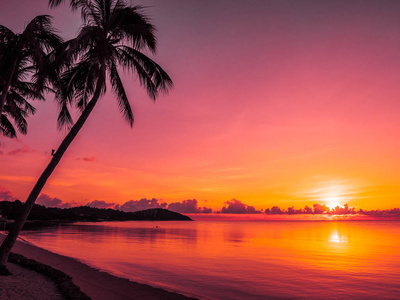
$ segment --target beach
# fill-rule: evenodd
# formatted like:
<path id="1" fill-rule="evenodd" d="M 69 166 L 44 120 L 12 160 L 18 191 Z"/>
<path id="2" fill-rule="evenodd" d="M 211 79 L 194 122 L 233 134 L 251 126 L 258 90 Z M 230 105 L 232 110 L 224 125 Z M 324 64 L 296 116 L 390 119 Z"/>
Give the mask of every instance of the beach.
<path id="1" fill-rule="evenodd" d="M 13 252 L 47 265 L 59 270 L 72 277 L 73 282 L 81 289 L 81 291 L 94 300 L 119 299 L 155 299 L 177 300 L 194 299 L 158 288 L 143 284 L 136 283 L 95 269 L 70 257 L 59 255 L 51 252 L 18 240 L 13 248 Z M 2 292 L 0 299 L 44 299 L 44 293 L 48 293 L 46 299 L 62 299 L 54 286 L 52 290 L 52 283 L 42 275 L 14 264 L 8 264 L 9 269 L 15 274 L 11 276 L 2 278 L 0 287 Z"/>

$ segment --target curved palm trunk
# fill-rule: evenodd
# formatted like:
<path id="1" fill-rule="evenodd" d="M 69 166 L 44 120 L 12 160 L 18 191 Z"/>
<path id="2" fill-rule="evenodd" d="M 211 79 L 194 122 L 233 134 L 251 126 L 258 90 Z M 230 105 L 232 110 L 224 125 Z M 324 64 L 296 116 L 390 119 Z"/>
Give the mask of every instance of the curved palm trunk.
<path id="1" fill-rule="evenodd" d="M 46 182 L 60 161 L 63 155 L 86 121 L 93 109 L 99 99 L 104 81 L 104 76 L 100 76 L 97 82 L 95 92 L 91 100 L 86 107 L 77 121 L 71 129 L 58 148 L 50 162 L 40 177 L 23 206 L 22 210 L 18 217 L 13 224 L 7 236 L 0 247 L 0 269 L 3 269 L 3 273 L 8 273 L 5 266 L 12 248 L 35 202 Z"/>
<path id="2" fill-rule="evenodd" d="M 15 70 L 17 63 L 17 59 L 14 59 L 9 77 L 8 77 L 7 81 L 3 87 L 3 88 L 0 95 L 0 116 L 3 112 L 3 110 L 6 100 L 6 98 L 10 89 L 11 85 L 12 78 L 14 75 Z"/>

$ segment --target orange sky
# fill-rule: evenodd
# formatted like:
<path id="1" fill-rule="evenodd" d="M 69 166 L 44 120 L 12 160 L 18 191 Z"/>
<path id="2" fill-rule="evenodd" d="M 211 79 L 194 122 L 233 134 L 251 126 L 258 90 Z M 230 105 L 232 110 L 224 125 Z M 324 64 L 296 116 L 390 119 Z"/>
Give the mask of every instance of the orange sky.
<path id="1" fill-rule="evenodd" d="M 171 76 L 175 85 L 169 95 L 160 97 L 154 105 L 133 77 L 125 76 L 124 80 L 134 111 L 136 120 L 133 130 L 125 123 L 111 94 L 105 96 L 98 104 L 89 120 L 70 148 L 43 191 L 52 197 L 79 204 L 97 200 L 122 204 L 130 199 L 157 198 L 169 203 L 189 199 L 198 199 L 199 205 L 219 209 L 227 201 L 234 198 L 262 210 L 273 205 L 302 207 L 315 203 L 334 205 L 347 203 L 357 208 L 372 209 L 398 207 L 400 192 L 400 117 L 400 83 L 400 1 L 240 1 L 152 0 L 134 2 L 148 6 L 146 10 L 158 28 L 159 47 L 155 58 Z M 35 102 L 38 112 L 30 118 L 28 135 L 13 141 L 0 136 L 0 183 L 23 201 L 49 160 L 51 150 L 57 147 L 65 134 L 56 130 L 56 107 L 50 94 L 46 103 Z M 52 12 L 47 7 L 47 0 L 34 1 L 22 0 L 0 5 L 0 23 L 20 32 L 24 23 L 39 14 L 52 14 L 64 38 L 72 38 L 80 23 L 79 14 L 72 14 L 66 5 Z"/>

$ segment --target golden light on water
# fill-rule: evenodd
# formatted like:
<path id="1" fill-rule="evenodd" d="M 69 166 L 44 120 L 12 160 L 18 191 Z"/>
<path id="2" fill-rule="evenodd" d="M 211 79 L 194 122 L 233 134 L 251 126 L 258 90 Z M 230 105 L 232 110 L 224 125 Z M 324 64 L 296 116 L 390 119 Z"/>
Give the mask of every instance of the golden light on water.
<path id="1" fill-rule="evenodd" d="M 330 235 L 329 238 L 329 242 L 334 243 L 348 243 L 348 239 L 346 235 L 342 234 L 339 234 L 338 230 L 334 229 Z"/>

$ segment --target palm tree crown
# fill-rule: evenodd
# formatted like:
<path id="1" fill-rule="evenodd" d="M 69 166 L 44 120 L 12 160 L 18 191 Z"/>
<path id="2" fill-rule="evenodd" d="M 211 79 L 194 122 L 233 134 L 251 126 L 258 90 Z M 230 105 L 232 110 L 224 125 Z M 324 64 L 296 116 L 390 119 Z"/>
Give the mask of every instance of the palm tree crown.
<path id="1" fill-rule="evenodd" d="M 51 22 L 52 17 L 45 15 L 35 17 L 32 21 L 30 21 L 22 33 L 17 34 L 5 26 L 0 25 L 0 68 L 2 71 L 0 75 L 0 131 L 5 135 L 11 137 L 15 137 L 15 130 L 9 119 L 12 119 L 20 132 L 25 134 L 27 129 L 27 124 L 25 118 L 30 114 L 34 113 L 34 108 L 28 103 L 27 98 L 34 99 L 44 99 L 41 92 L 45 89 L 44 85 L 40 88 L 28 81 L 38 70 L 42 70 L 45 65 L 49 65 L 47 61 L 49 53 L 61 45 L 62 41 L 53 28 Z"/>
<path id="2" fill-rule="evenodd" d="M 76 38 L 67 43 L 64 60 L 70 63 L 61 78 L 61 85 L 56 96 L 59 103 L 60 111 L 58 120 L 60 126 L 70 126 L 73 122 L 68 110 L 68 106 L 75 106 L 81 110 L 85 109 L 90 99 L 98 88 L 100 96 L 106 92 L 106 78 L 110 82 L 122 114 L 132 127 L 134 119 L 133 113 L 118 71 L 118 65 L 125 70 L 134 70 L 138 75 L 141 85 L 145 87 L 150 97 L 154 100 L 160 91 L 167 91 L 172 85 L 172 81 L 166 72 L 154 61 L 142 53 L 143 50 L 149 50 L 154 53 L 156 47 L 155 28 L 141 12 L 141 6 L 128 6 L 121 0 L 101 0 L 87 1 L 73 1 L 77 7 L 81 8 L 82 18 L 84 22 Z"/>

